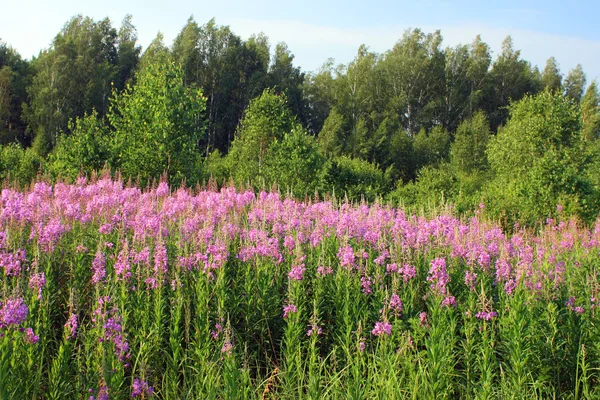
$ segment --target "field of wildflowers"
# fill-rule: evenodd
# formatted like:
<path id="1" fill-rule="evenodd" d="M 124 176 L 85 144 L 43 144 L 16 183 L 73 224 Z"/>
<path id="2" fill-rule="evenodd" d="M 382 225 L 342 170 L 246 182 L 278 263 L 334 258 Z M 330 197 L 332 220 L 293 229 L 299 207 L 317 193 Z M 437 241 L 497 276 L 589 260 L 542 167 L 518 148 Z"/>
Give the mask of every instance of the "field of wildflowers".
<path id="1" fill-rule="evenodd" d="M 599 282 L 600 222 L 590 229 L 568 220 L 549 220 L 535 233 L 518 227 L 508 234 L 479 215 L 464 220 L 445 213 L 424 218 L 382 205 L 355 205 L 333 201 L 297 202 L 275 193 L 177 189 L 173 193 L 165 183 L 144 191 L 104 177 L 89 182 L 82 178 L 74 185 L 37 183 L 28 190 L 2 189 L 0 204 L 0 399 L 110 399 L 131 398 L 198 399 L 309 399 L 556 398 L 600 398 Z"/>

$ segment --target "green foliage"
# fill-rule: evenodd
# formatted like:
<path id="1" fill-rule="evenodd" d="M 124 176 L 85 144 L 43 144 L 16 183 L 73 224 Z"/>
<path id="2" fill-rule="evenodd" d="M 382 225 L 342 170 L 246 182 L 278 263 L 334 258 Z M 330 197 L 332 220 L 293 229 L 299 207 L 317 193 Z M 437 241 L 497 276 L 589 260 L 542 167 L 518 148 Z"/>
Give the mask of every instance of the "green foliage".
<path id="1" fill-rule="evenodd" d="M 169 49 L 164 43 L 164 36 L 160 31 L 155 38 L 148 46 L 145 50 L 140 59 L 138 66 L 139 70 L 143 70 L 153 64 L 164 64 L 170 62 L 171 58 L 171 54 Z"/>
<path id="2" fill-rule="evenodd" d="M 34 151 L 30 148 L 24 149 L 17 143 L 12 143 L 1 147 L 0 152 L 0 180 L 6 180 L 18 182 L 21 186 L 25 186 L 34 181 L 41 169 L 43 162 L 42 158 Z"/>
<path id="3" fill-rule="evenodd" d="M 298 119 L 302 123 L 306 125 L 307 117 L 305 110 L 303 92 L 303 86 L 305 75 L 298 66 L 293 65 L 294 56 L 283 41 L 276 45 L 273 60 L 268 73 L 268 82 L 269 86 L 275 89 L 277 93 L 285 94 L 291 111 Z"/>
<path id="4" fill-rule="evenodd" d="M 265 160 L 265 171 L 264 175 L 268 183 L 277 183 L 281 190 L 289 191 L 297 197 L 310 196 L 321 189 L 327 171 L 326 164 L 327 159 L 323 156 L 315 139 L 299 127 L 295 127 L 290 133 L 286 133 L 282 141 L 274 141 L 270 147 Z"/>
<path id="5" fill-rule="evenodd" d="M 453 168 L 457 171 L 468 173 L 480 170 L 485 170 L 487 167 L 487 158 L 486 151 L 490 135 L 488 120 L 483 112 L 477 112 L 472 118 L 461 122 L 455 134 L 455 139 L 451 146 L 450 157 Z"/>
<path id="6" fill-rule="evenodd" d="M 27 86 L 30 84 L 31 74 L 30 62 L 22 59 L 19 53 L 10 46 L 0 40 L 0 144 L 7 144 L 17 140 L 23 144 L 29 141 L 25 131 L 26 125 L 23 119 L 23 104 L 27 102 Z"/>
<path id="7" fill-rule="evenodd" d="M 15 74 L 9 66 L 5 65 L 0 67 L 0 132 L 5 130 L 7 128 L 11 114 L 12 87 Z"/>
<path id="8" fill-rule="evenodd" d="M 505 122 L 508 115 L 508 111 L 507 107 L 511 101 L 514 102 L 519 100 L 527 94 L 533 94 L 537 92 L 537 88 L 535 76 L 530 63 L 521 58 L 520 50 L 514 50 L 512 39 L 509 35 L 502 43 L 502 51 L 493 64 L 490 73 L 488 91 L 486 98 L 485 110 L 487 111 L 491 126 L 493 131 Z"/>
<path id="9" fill-rule="evenodd" d="M 436 126 L 427 134 L 423 128 L 415 138 L 413 143 L 416 168 L 417 170 L 426 165 L 436 165 L 448 158 L 450 147 L 450 138 L 448 132 L 440 126 Z"/>
<path id="10" fill-rule="evenodd" d="M 442 38 L 440 30 L 428 35 L 419 29 L 406 31 L 401 40 L 389 51 L 385 53 L 378 65 L 378 69 L 382 75 L 387 93 L 387 110 L 400 116 L 402 128 L 411 135 L 415 135 L 423 128 L 428 129 L 432 127 L 434 119 L 442 113 L 442 94 L 444 90 L 445 70 L 444 53 L 441 49 Z M 372 102 L 377 100 L 372 98 Z"/>
<path id="11" fill-rule="evenodd" d="M 369 201 L 373 201 L 378 197 L 382 196 L 386 191 L 389 183 L 385 178 L 384 173 L 375 165 L 359 158 L 352 158 L 345 156 L 333 158 L 326 177 L 326 191 L 334 191 L 339 196 L 346 194 L 351 201 L 358 201 L 362 199 Z"/>
<path id="12" fill-rule="evenodd" d="M 214 150 L 209 156 L 204 159 L 204 163 L 202 169 L 203 181 L 207 182 L 211 180 L 215 182 L 219 185 L 223 185 L 231 176 L 229 161 L 227 157 L 222 156 L 219 150 Z"/>
<path id="13" fill-rule="evenodd" d="M 79 15 L 71 19 L 54 39 L 49 50 L 44 51 L 33 63 L 35 75 L 28 89 L 31 100 L 24 111 L 29 127 L 37 136 L 43 135 L 47 138 L 39 139 L 46 145 L 37 147 L 39 152 L 46 152 L 54 146 L 61 132 L 68 131 L 68 124 L 70 120 L 96 109 L 101 117 L 108 111 L 109 99 L 112 93 L 111 84 L 115 81 L 118 86 L 128 79 L 127 73 L 131 73 L 136 62 L 137 54 L 134 29 L 126 17 L 120 37 L 108 18 L 101 21 L 95 21 L 90 18 Z"/>
<path id="14" fill-rule="evenodd" d="M 266 89 L 261 96 L 251 101 L 240 124 L 238 135 L 234 141 L 228 157 L 230 161 L 232 175 L 236 182 L 247 183 L 256 179 L 265 179 L 264 163 L 272 143 L 282 141 L 286 133 L 290 133 L 297 123 L 295 119 L 288 108 L 285 96 L 275 94 L 273 90 Z"/>
<path id="15" fill-rule="evenodd" d="M 399 182 L 395 190 L 389 194 L 388 199 L 395 204 L 401 204 L 412 209 L 421 207 L 432 208 L 444 203 L 456 197 L 458 193 L 458 183 L 456 175 L 448 163 L 443 163 L 437 166 L 426 166 L 419 171 L 416 181 L 403 184 Z"/>
<path id="16" fill-rule="evenodd" d="M 386 174 L 392 182 L 399 180 L 403 182 L 407 182 L 415 177 L 414 140 L 404 130 L 398 129 L 390 134 L 385 144 L 386 157 L 385 158 L 386 163 L 383 165 L 387 165 Z"/>
<path id="17" fill-rule="evenodd" d="M 544 70 L 542 74 L 541 79 L 542 88 L 548 90 L 552 92 L 560 92 L 562 89 L 562 76 L 559 69 L 558 63 L 554 57 L 550 57 L 547 61 Z"/>
<path id="18" fill-rule="evenodd" d="M 576 67 L 570 70 L 565 80 L 564 85 L 565 96 L 573 100 L 574 102 L 579 103 L 584 93 L 586 82 L 586 76 L 581 65 L 579 63 Z"/>
<path id="19" fill-rule="evenodd" d="M 597 87 L 596 81 L 593 81 L 590 85 L 581 101 L 581 114 L 582 122 L 581 133 L 582 139 L 586 142 L 592 142 L 600 138 L 600 94 Z"/>
<path id="20" fill-rule="evenodd" d="M 491 203 L 493 212 L 498 216 L 502 214 L 509 218 L 517 217 L 527 224 L 542 220 L 546 216 L 560 203 L 570 212 L 587 218 L 595 217 L 596 211 L 595 205 L 589 203 L 590 187 L 583 176 L 584 158 L 581 150 L 580 133 L 580 112 L 570 101 L 559 94 L 553 94 L 546 91 L 537 96 L 528 96 L 510 107 L 510 118 L 506 125 L 490 143 L 488 158 L 495 177 L 486 191 L 487 203 Z"/>
<path id="21" fill-rule="evenodd" d="M 334 100 L 333 98 L 335 90 L 333 73 L 334 75 L 333 59 L 329 58 L 322 66 L 319 70 L 314 73 L 308 73 L 305 77 L 303 88 L 303 93 L 305 100 L 308 104 L 305 110 L 307 121 L 307 127 L 310 133 L 316 135 L 323 129 L 324 123 L 330 113 Z"/>
<path id="22" fill-rule="evenodd" d="M 189 182 L 195 182 L 199 177 L 198 167 L 200 154 L 198 144 L 205 130 L 203 115 L 207 103 L 200 90 L 187 88 L 183 84 L 181 68 L 169 63 L 158 63 L 149 65 L 138 73 L 135 86 L 128 85 L 124 92 L 115 97 L 108 118 L 114 130 L 114 136 L 111 144 L 115 167 L 121 171 L 125 177 L 140 178 L 143 183 L 166 172 L 169 182 L 178 183 L 185 179 Z"/>
<path id="23" fill-rule="evenodd" d="M 173 43 L 173 59 L 182 65 L 184 73 L 184 81 L 186 86 L 201 88 L 207 99 L 207 113 L 208 119 L 207 134 L 203 142 L 207 154 L 213 149 L 218 149 L 223 153 L 227 152 L 244 111 L 251 99 L 259 95 L 267 85 L 270 50 L 268 40 L 264 35 L 253 36 L 245 44 L 241 38 L 233 33 L 228 26 L 220 26 L 212 19 L 203 25 L 199 25 L 191 16 Z M 294 73 L 282 67 L 278 71 L 279 80 L 274 80 L 272 85 L 278 85 L 280 91 L 285 91 L 288 87 L 281 82 L 288 78 L 287 73 Z"/>
<path id="24" fill-rule="evenodd" d="M 68 177 L 72 179 L 76 178 L 81 172 L 89 176 L 95 171 L 99 171 L 103 169 L 106 164 L 112 165 L 112 154 L 110 146 L 110 134 L 107 125 L 100 119 L 96 112 L 81 118 L 77 118 L 69 129 L 72 133 L 68 135 L 63 135 L 59 138 L 56 146 L 53 151 L 49 156 L 49 170 L 55 176 Z"/>
<path id="25" fill-rule="evenodd" d="M 345 123 L 344 118 L 340 112 L 336 108 L 332 108 L 328 116 L 325 120 L 321 131 L 318 136 L 318 141 L 325 153 L 329 156 L 337 156 L 341 155 L 345 140 Z"/>

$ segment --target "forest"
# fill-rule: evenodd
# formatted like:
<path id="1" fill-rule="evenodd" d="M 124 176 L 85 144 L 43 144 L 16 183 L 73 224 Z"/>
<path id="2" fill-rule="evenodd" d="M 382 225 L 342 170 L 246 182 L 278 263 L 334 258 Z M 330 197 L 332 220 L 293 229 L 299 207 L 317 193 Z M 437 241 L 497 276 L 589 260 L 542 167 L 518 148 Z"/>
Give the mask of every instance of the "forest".
<path id="1" fill-rule="evenodd" d="M 67 22 L 48 47 L 28 61 L 7 43 L 0 41 L 0 179 L 23 186 L 40 177 L 49 181 L 73 181 L 79 176 L 106 171 L 146 187 L 164 176 L 171 185 L 235 184 L 241 187 L 274 188 L 298 198 L 333 195 L 353 201 L 385 201 L 416 209 L 451 204 L 459 213 L 470 212 L 484 203 L 487 213 L 509 227 L 515 221 L 531 225 L 555 214 L 557 205 L 567 214 L 588 222 L 595 219 L 600 201 L 600 141 L 600 96 L 596 81 L 588 83 L 581 65 L 563 74 L 552 56 L 541 71 L 522 57 L 509 36 L 503 42 L 501 52 L 492 58 L 490 47 L 478 35 L 468 44 L 445 48 L 441 31 L 407 30 L 392 49 L 378 55 L 362 44 L 351 62 L 338 65 L 330 58 L 315 72 L 304 72 L 294 64 L 294 55 L 284 42 L 273 45 L 261 32 L 245 40 L 213 19 L 202 25 L 190 17 L 172 43 L 165 43 L 160 33 L 142 53 L 131 16 L 126 16 L 117 28 L 109 19 L 97 20 L 78 15 Z"/>

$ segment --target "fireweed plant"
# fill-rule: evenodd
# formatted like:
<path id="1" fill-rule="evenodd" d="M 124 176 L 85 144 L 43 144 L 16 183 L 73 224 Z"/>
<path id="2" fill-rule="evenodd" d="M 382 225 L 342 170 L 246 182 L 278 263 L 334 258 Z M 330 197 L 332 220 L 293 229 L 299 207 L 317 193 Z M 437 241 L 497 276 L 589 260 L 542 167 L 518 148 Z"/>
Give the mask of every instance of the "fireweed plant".
<path id="1" fill-rule="evenodd" d="M 428 217 L 406 214 L 403 210 L 379 205 L 293 201 L 275 193 L 177 189 L 173 193 L 165 182 L 145 191 L 105 177 L 89 182 L 81 177 L 75 185 L 37 183 L 25 191 L 2 189 L 0 202 L 0 398 L 90 399 L 151 398 L 180 399 L 395 398 L 600 398 L 599 281 L 600 221 L 590 229 L 569 220 L 549 220 L 535 233 L 518 227 L 509 235 L 479 215 L 464 220 L 445 213 Z"/>

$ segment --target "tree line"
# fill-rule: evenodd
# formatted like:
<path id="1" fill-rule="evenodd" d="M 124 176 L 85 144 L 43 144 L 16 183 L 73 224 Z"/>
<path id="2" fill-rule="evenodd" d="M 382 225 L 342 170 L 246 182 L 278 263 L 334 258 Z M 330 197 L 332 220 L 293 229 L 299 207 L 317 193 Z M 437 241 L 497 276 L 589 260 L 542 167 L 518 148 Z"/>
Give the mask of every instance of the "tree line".
<path id="1" fill-rule="evenodd" d="M 490 48 L 479 35 L 469 44 L 444 48 L 441 32 L 426 33 L 418 29 L 407 30 L 393 48 L 379 55 L 362 44 L 352 62 L 337 65 L 330 59 L 316 72 L 304 72 L 294 64 L 294 56 L 285 43 L 272 45 L 263 33 L 243 40 L 226 26 L 218 26 L 214 19 L 201 26 L 191 16 L 170 46 L 160 33 L 142 53 L 131 17 L 127 15 L 118 29 L 107 19 L 97 21 L 78 15 L 67 22 L 48 48 L 26 61 L 9 45 L 0 41 L 0 177 L 27 183 L 40 173 L 51 179 L 70 179 L 106 168 L 146 185 L 163 174 L 174 184 L 212 180 L 268 187 L 275 184 L 299 197 L 335 192 L 355 200 L 383 197 L 410 207 L 450 201 L 460 210 L 469 210 L 482 203 L 502 219 L 534 221 L 553 213 L 557 204 L 567 212 L 589 219 L 596 217 L 600 196 L 598 137 L 600 133 L 600 97 L 595 81 L 588 85 L 581 65 L 563 75 L 555 58 L 549 58 L 542 72 L 523 58 L 507 36 L 497 57 L 492 59 Z"/>

